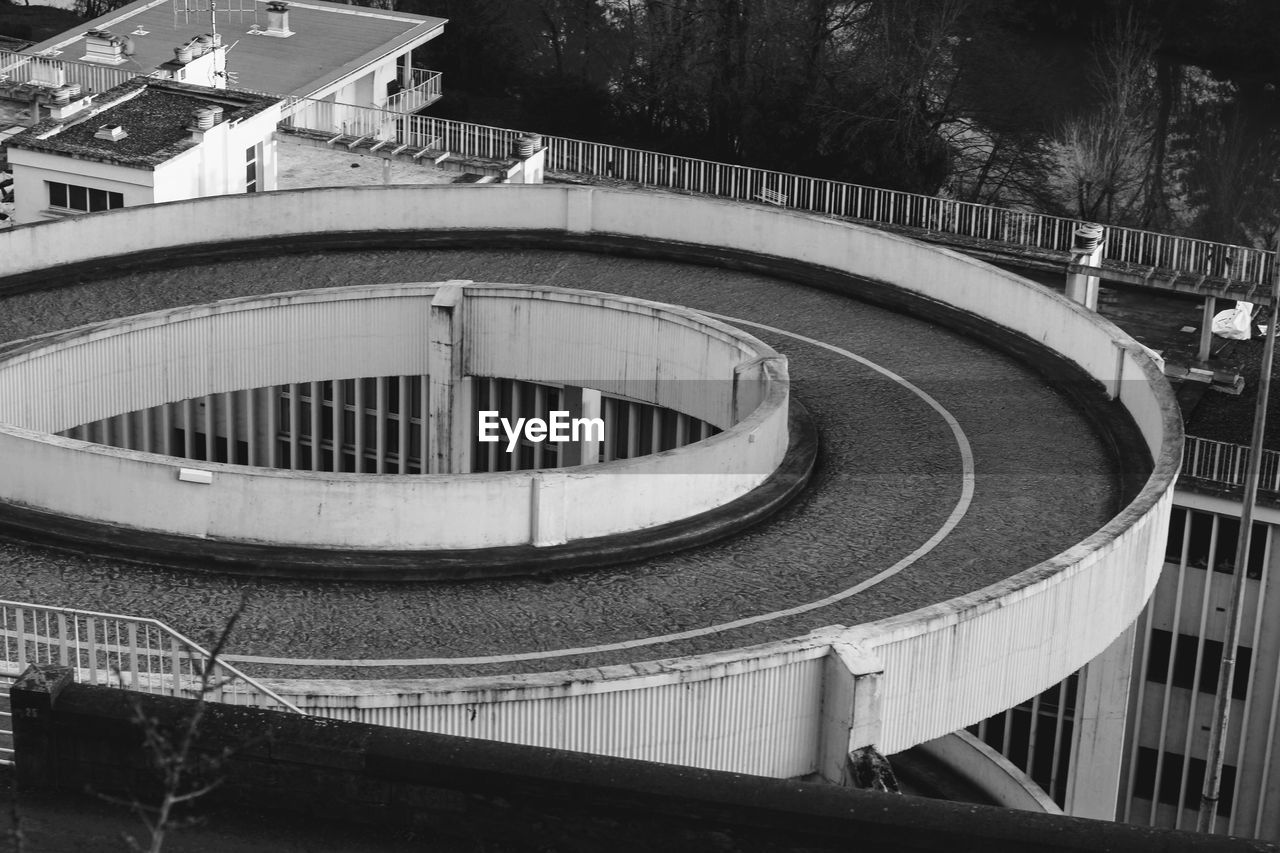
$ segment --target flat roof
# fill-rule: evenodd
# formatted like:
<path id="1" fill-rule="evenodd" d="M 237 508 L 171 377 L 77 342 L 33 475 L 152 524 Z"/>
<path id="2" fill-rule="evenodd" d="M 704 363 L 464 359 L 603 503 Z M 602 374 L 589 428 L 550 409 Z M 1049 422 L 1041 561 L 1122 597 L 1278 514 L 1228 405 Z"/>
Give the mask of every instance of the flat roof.
<path id="1" fill-rule="evenodd" d="M 197 145 L 190 130 L 193 110 L 214 105 L 223 107 L 222 121 L 247 118 L 279 102 L 279 98 L 226 90 L 216 90 L 164 80 L 137 78 L 102 94 L 96 102 L 110 104 L 101 110 L 89 109 L 66 119 L 47 119 L 28 131 L 10 139 L 7 144 L 12 148 L 53 153 L 84 160 L 112 163 L 132 168 L 152 168 Z M 96 138 L 95 133 L 105 124 L 120 125 L 128 135 L 116 141 Z"/>
<path id="2" fill-rule="evenodd" d="M 282 95 L 308 96 L 387 55 L 401 53 L 442 33 L 446 19 L 311 0 L 288 3 L 290 36 L 282 38 L 257 34 L 267 29 L 266 4 L 247 0 L 211 0 L 216 10 L 216 28 L 224 44 L 232 46 L 227 56 L 227 70 L 234 75 L 233 87 Z M 55 56 L 61 60 L 82 61 L 85 55 L 85 32 L 104 29 L 133 40 L 134 54 L 122 63 L 104 66 L 147 74 L 174 58 L 174 49 L 214 29 L 208 0 L 137 0 L 129 5 L 31 47 L 25 52 Z M 200 6 L 204 11 L 183 11 Z"/>

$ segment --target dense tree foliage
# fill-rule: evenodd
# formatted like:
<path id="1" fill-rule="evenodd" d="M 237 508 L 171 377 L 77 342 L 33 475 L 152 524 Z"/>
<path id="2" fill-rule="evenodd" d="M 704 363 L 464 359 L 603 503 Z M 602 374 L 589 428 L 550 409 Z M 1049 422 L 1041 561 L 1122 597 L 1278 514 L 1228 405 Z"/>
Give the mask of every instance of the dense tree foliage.
<path id="1" fill-rule="evenodd" d="M 428 46 L 420 60 L 446 73 L 447 96 L 432 112 L 475 121 L 900 189 L 1252 243 L 1269 231 L 1279 205 L 1277 171 L 1280 157 L 1280 3 L 1275 0 L 838 0 L 357 0 L 362 3 L 449 18 L 446 36 Z M 125 0 L 77 0 L 84 14 Z"/>
<path id="2" fill-rule="evenodd" d="M 1277 208 L 1275 169 L 1280 107 L 1274 87 L 1280 63 L 1280 3 L 1269 0 L 1043 0 L 1034 4 L 1018 0 L 397 0 L 398 8 L 450 18 L 449 33 L 431 57 L 448 75 L 450 96 L 441 106 L 456 117 L 820 176 L 1232 240 L 1257 241 Z M 1213 65 L 1233 76 L 1215 77 L 1194 64 Z"/>

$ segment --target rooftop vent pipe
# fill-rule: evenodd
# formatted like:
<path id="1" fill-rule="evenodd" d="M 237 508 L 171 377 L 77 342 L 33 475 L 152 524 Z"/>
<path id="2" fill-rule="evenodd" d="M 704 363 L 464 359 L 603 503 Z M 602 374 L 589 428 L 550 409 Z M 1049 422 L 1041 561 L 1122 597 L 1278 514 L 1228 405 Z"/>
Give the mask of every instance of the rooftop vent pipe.
<path id="1" fill-rule="evenodd" d="M 94 136 L 95 138 L 113 142 L 118 141 L 128 136 L 127 131 L 121 126 L 117 124 L 106 124 L 99 127 Z"/>
<path id="2" fill-rule="evenodd" d="M 1091 223 L 1083 223 L 1074 230 L 1074 248 L 1081 251 L 1092 252 L 1096 249 L 1103 236 L 1104 229 L 1102 225 Z"/>
<path id="3" fill-rule="evenodd" d="M 207 106 L 196 109 L 192 114 L 192 129 L 200 131 L 206 131 L 210 129 L 222 119 L 222 115 L 223 109 L 219 106 Z"/>

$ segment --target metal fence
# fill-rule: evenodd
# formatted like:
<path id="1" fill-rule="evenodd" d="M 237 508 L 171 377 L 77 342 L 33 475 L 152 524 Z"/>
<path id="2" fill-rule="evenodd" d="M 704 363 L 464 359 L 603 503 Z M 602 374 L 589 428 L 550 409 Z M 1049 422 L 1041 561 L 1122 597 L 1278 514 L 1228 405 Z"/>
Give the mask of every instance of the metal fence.
<path id="1" fill-rule="evenodd" d="M 138 76 L 137 72 L 94 64 L 27 54 L 0 49 L 0 83 L 35 83 L 42 86 L 55 87 L 65 84 L 77 83 L 81 85 L 83 93 L 103 92 Z"/>
<path id="2" fill-rule="evenodd" d="M 1187 435 L 1185 441 L 1181 475 L 1187 477 L 1230 486 L 1243 486 L 1251 451 L 1249 446 L 1230 443 Z M 1261 490 L 1280 494 L 1280 452 L 1264 449 L 1259 484 Z"/>
<path id="3" fill-rule="evenodd" d="M 20 675 L 30 664 L 53 664 L 74 667 L 79 682 L 105 685 L 146 692 L 195 698 L 202 696 L 212 701 L 277 708 L 303 714 L 295 705 L 236 668 L 214 658 L 210 652 L 157 620 L 0 600 L 0 677 Z"/>
<path id="4" fill-rule="evenodd" d="M 1059 253 L 1069 252 L 1079 220 L 1038 213 L 903 192 L 554 136 L 543 136 L 549 170 L 748 201 L 762 201 L 804 211 L 907 228 L 939 235 Z M 1268 283 L 1275 252 L 1117 226 L 1107 226 L 1104 260 L 1113 263 L 1173 271 L 1198 276 L 1214 276 L 1255 284 Z M 507 158 L 516 140 L 527 132 L 417 115 L 404 115 L 382 125 L 382 132 L 395 141 L 414 144 L 413 139 L 436 139 L 440 148 L 466 157 Z M 320 119 L 318 115 L 298 116 L 298 126 L 338 132 L 340 127 L 306 123 Z M 376 118 L 372 117 L 352 125 L 373 126 Z M 353 106 L 351 111 L 381 112 Z"/>
<path id="5" fill-rule="evenodd" d="M 1076 219 L 884 189 L 586 141 L 546 136 L 547 169 L 747 201 L 762 201 L 804 211 L 907 228 L 967 240 L 991 241 L 1029 249 L 1065 253 L 1071 248 Z M 375 136 L 402 144 L 435 147 L 465 156 L 492 158 L 508 157 L 514 140 L 527 132 L 409 114 L 394 107 L 406 107 L 439 96 L 440 76 L 426 70 L 414 78 L 416 88 L 384 109 L 311 100 L 291 102 L 289 123 L 297 127 L 360 136 Z M 1112 263 L 1224 278 L 1259 285 L 1269 283 L 1275 252 L 1117 226 L 1108 226 L 1103 260 Z M 131 71 L 0 50 L 0 81 L 57 80 L 80 83 L 86 92 L 104 91 L 134 76 Z"/>

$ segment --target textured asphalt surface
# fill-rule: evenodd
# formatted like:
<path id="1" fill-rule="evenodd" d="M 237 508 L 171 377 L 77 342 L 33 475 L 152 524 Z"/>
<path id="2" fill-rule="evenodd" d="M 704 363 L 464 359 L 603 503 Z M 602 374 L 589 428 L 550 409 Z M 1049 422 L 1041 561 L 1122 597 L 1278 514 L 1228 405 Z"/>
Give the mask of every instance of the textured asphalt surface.
<path id="1" fill-rule="evenodd" d="M 436 584 L 308 583 L 187 573 L 0 541 L 0 598 L 159 618 L 196 640 L 208 639 L 245 594 L 249 604 L 227 652 L 289 658 L 359 659 L 471 657 L 578 648 L 668 634 L 796 606 L 843 590 L 909 554 L 938 530 L 961 496 L 961 458 L 950 428 L 925 402 L 860 363 L 797 340 L 747 327 L 790 358 L 793 392 L 812 412 L 822 436 L 821 457 L 812 484 L 792 505 L 758 528 L 729 541 L 628 566 L 594 570 L 547 581 L 507 580 Z M 981 588 L 1053 556 L 1096 530 L 1118 510 L 1117 465 L 1084 417 L 1036 373 L 970 338 L 848 298 L 767 277 L 694 265 L 546 249 L 322 252 L 122 276 L 0 300 L 0 342 L 127 314 L 248 294 L 380 282 L 462 279 L 554 285 L 623 293 L 733 316 L 793 331 L 851 351 L 899 374 L 937 399 L 959 422 L 972 446 L 977 474 L 975 501 L 953 532 L 913 566 L 862 594 L 810 613 L 692 639 L 612 652 L 552 656 L 532 661 L 373 668 L 250 666 L 252 673 L 277 677 L 435 677 L 564 670 L 722 650 L 793 636 L 827 625 L 850 625 L 907 611 Z"/>

